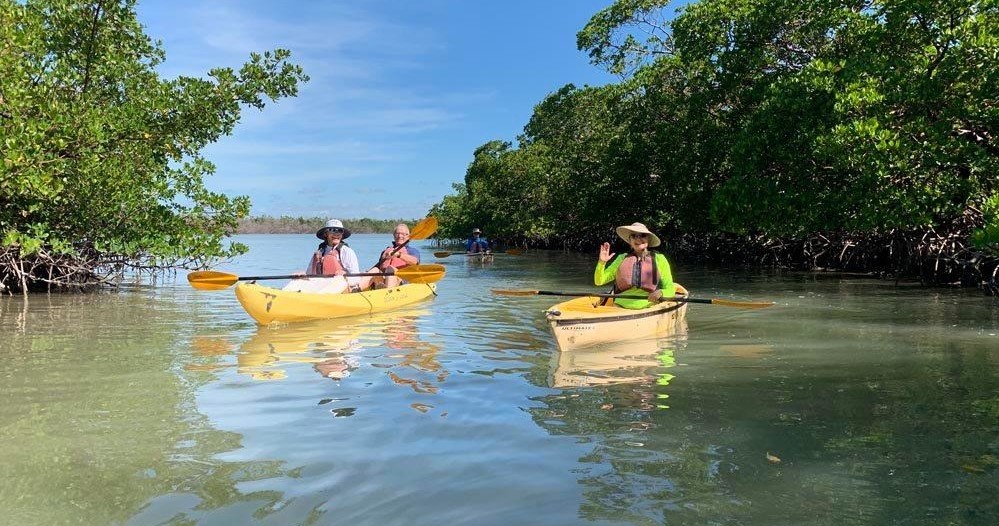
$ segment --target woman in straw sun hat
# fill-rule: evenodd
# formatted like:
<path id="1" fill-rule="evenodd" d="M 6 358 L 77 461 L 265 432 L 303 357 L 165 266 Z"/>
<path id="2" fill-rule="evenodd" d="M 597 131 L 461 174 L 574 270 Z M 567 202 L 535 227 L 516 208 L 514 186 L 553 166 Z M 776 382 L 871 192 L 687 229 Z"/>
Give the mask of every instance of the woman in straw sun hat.
<path id="1" fill-rule="evenodd" d="M 661 245 L 660 238 L 650 231 L 643 223 L 636 223 L 617 227 L 616 232 L 630 247 L 630 253 L 617 255 L 610 252 L 611 244 L 605 241 L 601 246 L 594 275 L 594 284 L 600 286 L 614 282 L 614 293 L 637 296 L 648 294 L 648 299 L 636 299 L 616 298 L 614 303 L 621 307 L 631 309 L 641 309 L 663 300 L 664 296 L 668 298 L 674 296 L 675 292 L 670 266 L 664 255 L 650 250 Z"/>

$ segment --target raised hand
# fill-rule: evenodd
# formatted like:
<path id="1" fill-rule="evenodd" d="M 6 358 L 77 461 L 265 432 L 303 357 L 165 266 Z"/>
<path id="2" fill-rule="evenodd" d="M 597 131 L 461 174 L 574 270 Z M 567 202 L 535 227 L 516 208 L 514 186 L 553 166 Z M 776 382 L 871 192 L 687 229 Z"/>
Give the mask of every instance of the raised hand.
<path id="1" fill-rule="evenodd" d="M 604 242 L 600 247 L 600 251 L 598 257 L 600 262 L 606 263 L 612 259 L 616 254 L 610 252 L 610 242 Z"/>

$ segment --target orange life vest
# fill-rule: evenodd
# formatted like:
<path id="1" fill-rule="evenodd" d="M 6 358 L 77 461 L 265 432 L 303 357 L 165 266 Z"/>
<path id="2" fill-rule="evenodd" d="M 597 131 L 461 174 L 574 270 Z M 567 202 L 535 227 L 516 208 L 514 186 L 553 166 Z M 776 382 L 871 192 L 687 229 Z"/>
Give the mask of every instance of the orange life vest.
<path id="1" fill-rule="evenodd" d="M 318 250 L 314 255 L 311 271 L 312 274 L 327 275 L 334 275 L 340 272 L 345 272 L 344 268 L 341 263 L 339 255 L 339 251 L 342 244 L 338 244 L 335 249 L 331 249 L 324 255 L 322 255 L 322 249 Z"/>
<path id="2" fill-rule="evenodd" d="M 384 261 L 377 266 L 384 272 L 388 267 L 392 267 L 398 269 L 408 266 L 409 264 L 398 255 L 406 252 L 406 248 L 400 248 L 394 244 L 386 248 L 399 249 L 397 253 L 390 258 Z"/>
<path id="3" fill-rule="evenodd" d="M 655 262 L 655 253 L 649 251 L 649 255 L 640 262 L 636 256 L 632 254 L 625 256 L 615 276 L 615 290 L 620 292 L 634 288 L 639 288 L 648 292 L 653 292 L 658 288 L 659 278 L 657 266 Z M 635 268 L 638 264 L 638 269 L 637 276 Z"/>

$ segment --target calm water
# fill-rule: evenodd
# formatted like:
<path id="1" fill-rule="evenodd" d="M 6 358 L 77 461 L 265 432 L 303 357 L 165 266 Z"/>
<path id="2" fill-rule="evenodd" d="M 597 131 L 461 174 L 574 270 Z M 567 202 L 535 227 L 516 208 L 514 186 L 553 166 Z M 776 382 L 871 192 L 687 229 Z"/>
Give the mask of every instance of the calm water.
<path id="1" fill-rule="evenodd" d="M 588 290 L 594 257 L 531 252 L 480 263 L 458 255 L 436 260 L 424 245 L 424 262 L 443 262 L 449 269 L 435 300 L 388 315 L 260 329 L 245 315 L 231 291 L 195 292 L 181 275 L 153 285 L 135 285 L 120 293 L 0 297 L 0 524 L 477 524 L 999 524 L 999 305 L 974 291 L 926 290 L 877 281 L 714 271 L 675 265 L 675 277 L 697 296 L 777 301 L 777 307 L 755 311 L 691 304 L 687 334 L 659 342 L 641 342 L 566 355 L 558 354 L 541 313 L 559 298 L 492 296 L 489 288 Z M 245 275 L 284 274 L 303 266 L 316 241 L 304 236 L 242 236 L 252 251 L 219 269 Z M 389 236 L 355 236 L 350 240 L 364 264 L 373 262 Z"/>

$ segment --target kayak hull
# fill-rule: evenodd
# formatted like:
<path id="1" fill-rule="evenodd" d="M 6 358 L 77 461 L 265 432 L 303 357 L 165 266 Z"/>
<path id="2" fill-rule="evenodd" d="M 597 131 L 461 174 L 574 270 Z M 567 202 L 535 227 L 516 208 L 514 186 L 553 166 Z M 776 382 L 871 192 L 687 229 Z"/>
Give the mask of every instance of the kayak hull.
<path id="1" fill-rule="evenodd" d="M 606 343 L 640 339 L 652 339 L 666 337 L 681 331 L 684 326 L 687 304 L 683 302 L 663 302 L 644 309 L 624 309 L 613 304 L 601 305 L 603 298 L 593 296 L 576 298 L 555 305 L 548 309 L 546 316 L 560 351 L 564 351 Z M 688 291 L 680 285 L 676 285 L 676 295 L 686 295 Z"/>
<path id="2" fill-rule="evenodd" d="M 282 290 L 251 283 L 241 283 L 236 286 L 235 292 L 238 300 L 249 315 L 260 325 L 267 325 L 274 322 L 298 322 L 316 319 L 338 318 L 364 315 L 391 310 L 422 301 L 436 295 L 436 284 L 406 284 L 396 287 L 345 294 L 320 294 Z"/>

